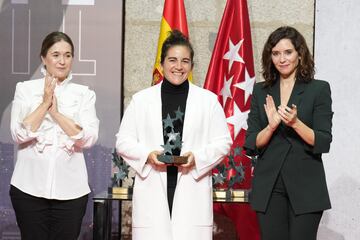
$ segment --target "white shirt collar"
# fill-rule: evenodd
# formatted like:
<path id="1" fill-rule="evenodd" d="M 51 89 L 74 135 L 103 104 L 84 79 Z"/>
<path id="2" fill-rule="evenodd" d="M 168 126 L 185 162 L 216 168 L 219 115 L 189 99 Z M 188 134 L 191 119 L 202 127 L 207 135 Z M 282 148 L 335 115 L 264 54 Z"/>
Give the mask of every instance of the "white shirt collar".
<path id="1" fill-rule="evenodd" d="M 56 85 L 56 88 L 60 88 L 58 87 L 62 88 L 65 87 L 72 78 L 72 73 L 70 72 L 66 79 L 63 80 L 63 81 Z M 43 65 L 40 70 L 44 77 L 45 79 L 46 73 L 47 73 L 45 68 L 44 67 Z"/>

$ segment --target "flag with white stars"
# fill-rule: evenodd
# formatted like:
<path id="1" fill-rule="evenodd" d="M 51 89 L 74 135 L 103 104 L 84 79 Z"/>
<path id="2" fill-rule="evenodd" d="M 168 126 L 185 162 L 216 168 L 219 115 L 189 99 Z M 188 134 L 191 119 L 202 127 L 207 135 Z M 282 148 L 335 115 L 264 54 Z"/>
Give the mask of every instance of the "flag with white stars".
<path id="1" fill-rule="evenodd" d="M 247 126 L 246 122 L 250 107 L 250 99 L 255 81 L 255 77 L 253 56 L 251 36 L 249 20 L 247 11 L 247 7 L 243 9 L 244 4 L 246 7 L 246 1 L 236 0 L 228 0 L 228 1 L 219 30 L 208 71 L 205 82 L 204 87 L 218 95 L 220 102 L 224 109 L 230 131 L 234 141 L 234 145 L 243 145 L 245 133 Z"/>
<path id="2" fill-rule="evenodd" d="M 246 0 L 228 0 L 224 12 L 214 47 L 205 82 L 204 87 L 218 95 L 219 102 L 222 104 L 227 120 L 228 125 L 233 141 L 232 152 L 235 148 L 243 146 L 245 139 L 245 135 L 247 128 L 247 119 L 250 108 L 250 104 L 253 87 L 255 83 L 255 76 L 252 45 L 250 26 L 247 4 Z M 224 214 L 231 218 L 235 223 L 238 222 L 241 224 L 235 224 L 239 239 L 257 240 L 259 237 L 256 215 L 248 206 L 233 206 L 230 204 L 215 204 L 214 207 L 215 212 Z M 245 169 L 245 180 L 233 188 L 251 188 L 251 166 Z M 252 161 L 242 154 L 234 159 L 235 163 L 249 166 Z M 229 180 L 234 173 L 229 171 L 227 177 Z M 238 214 L 231 214 L 236 210 Z M 224 160 L 228 162 L 229 158 Z"/>

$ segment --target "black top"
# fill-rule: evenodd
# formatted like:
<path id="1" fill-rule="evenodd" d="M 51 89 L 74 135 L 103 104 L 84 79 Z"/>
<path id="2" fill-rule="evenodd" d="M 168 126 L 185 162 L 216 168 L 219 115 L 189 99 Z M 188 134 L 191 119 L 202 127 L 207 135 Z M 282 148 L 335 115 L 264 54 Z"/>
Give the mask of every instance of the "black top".
<path id="1" fill-rule="evenodd" d="M 184 115 L 179 120 L 179 114 L 175 113 L 180 110 L 183 113 L 185 113 L 186 107 L 186 102 L 188 94 L 189 87 L 189 83 L 190 82 L 186 81 L 180 85 L 174 85 L 170 83 L 167 79 L 164 79 L 161 88 L 162 110 L 162 119 L 167 119 L 168 113 L 173 121 L 173 129 L 174 133 L 179 133 L 182 139 Z M 164 143 L 168 142 L 168 136 L 167 134 L 171 132 L 171 128 L 167 127 L 163 132 L 164 138 Z M 172 155 L 180 155 L 180 149 L 176 149 L 172 151 Z M 164 122 L 162 127 L 164 128 Z"/>
<path id="2" fill-rule="evenodd" d="M 172 132 L 172 130 L 174 134 L 178 133 L 181 141 L 182 136 L 186 104 L 189 88 L 189 83 L 187 80 L 180 85 L 174 85 L 170 83 L 167 79 L 164 79 L 161 88 L 162 110 L 162 119 L 167 119 L 169 115 L 172 121 L 173 128 L 168 126 L 164 128 L 165 125 L 163 121 L 163 132 L 164 144 L 166 144 L 169 138 L 168 134 Z M 167 166 L 167 193 L 170 216 L 171 216 L 173 199 L 177 183 L 178 167 L 174 166 Z M 177 148 L 172 150 L 172 155 L 180 156 L 181 149 Z M 169 143 L 174 144 L 172 141 Z"/>

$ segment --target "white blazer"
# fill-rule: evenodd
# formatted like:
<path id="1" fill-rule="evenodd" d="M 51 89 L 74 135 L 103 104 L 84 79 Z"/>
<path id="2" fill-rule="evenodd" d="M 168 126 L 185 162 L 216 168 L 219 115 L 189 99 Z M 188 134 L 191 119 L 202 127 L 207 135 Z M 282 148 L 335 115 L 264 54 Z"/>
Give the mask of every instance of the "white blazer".
<path id="1" fill-rule="evenodd" d="M 229 151 L 232 141 L 227 125 L 225 115 L 216 95 L 207 90 L 198 87 L 190 83 L 185 115 L 182 139 L 183 143 L 181 154 L 191 151 L 195 157 L 196 167 L 187 173 L 179 172 L 177 185 L 174 197 L 172 213 L 172 218 L 170 219 L 167 197 L 167 174 L 166 169 L 158 171 L 146 163 L 149 153 L 155 150 L 162 150 L 163 138 L 161 92 L 161 84 L 143 90 L 134 95 L 124 114 L 117 137 L 116 147 L 118 153 L 136 172 L 133 197 L 132 220 L 132 232 L 134 240 L 200 240 L 212 239 L 213 212 L 212 203 L 212 188 L 211 169 L 218 164 Z"/>

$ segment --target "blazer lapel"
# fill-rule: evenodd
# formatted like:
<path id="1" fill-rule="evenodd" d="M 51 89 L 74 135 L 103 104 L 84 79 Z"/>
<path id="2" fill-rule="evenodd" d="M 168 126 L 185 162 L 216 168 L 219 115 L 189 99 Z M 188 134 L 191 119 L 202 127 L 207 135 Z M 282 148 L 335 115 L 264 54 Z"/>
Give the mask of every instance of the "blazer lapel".
<path id="1" fill-rule="evenodd" d="M 296 81 L 291 94 L 287 105 L 291 108 L 292 104 L 296 105 L 298 107 L 300 106 L 302 98 L 302 93 L 304 92 L 306 84 L 305 83 L 300 81 Z"/>
<path id="2" fill-rule="evenodd" d="M 193 119 L 194 115 L 194 110 L 196 113 L 196 98 L 193 93 L 192 93 L 194 89 L 193 88 L 192 83 L 189 82 L 189 90 L 186 102 L 186 108 L 184 118 L 183 128 L 182 141 L 186 144 L 182 146 L 181 155 L 182 155 L 188 151 L 187 147 L 190 143 L 188 142 L 191 141 L 188 137 L 188 133 L 191 133 L 191 124 L 188 123 Z M 178 183 L 182 175 L 182 171 L 178 171 Z"/>
<path id="3" fill-rule="evenodd" d="M 291 94 L 287 105 L 288 105 L 290 108 L 292 104 L 299 106 L 301 102 L 301 97 L 303 92 L 304 92 L 306 84 L 302 82 L 298 81 L 296 81 Z M 278 79 L 275 84 L 269 88 L 269 95 L 271 95 L 273 97 L 275 104 L 276 107 L 280 106 L 281 102 L 280 95 L 280 82 Z"/>
<path id="4" fill-rule="evenodd" d="M 280 82 L 281 81 L 277 80 L 274 85 L 269 88 L 269 95 L 271 95 L 272 96 L 275 103 L 275 104 L 276 109 L 279 105 L 280 107 L 281 102 L 280 97 Z"/>
<path id="5" fill-rule="evenodd" d="M 149 107 L 154 110 L 152 110 L 154 115 L 154 122 L 151 123 L 154 128 L 155 128 L 155 132 L 156 136 L 154 136 L 155 141 L 160 145 L 164 145 L 163 135 L 162 114 L 162 110 L 161 91 L 161 87 L 162 83 L 161 83 L 157 85 L 155 97 L 151 99 L 151 101 Z M 167 183 L 167 174 L 166 170 L 164 171 L 159 171 L 160 176 L 161 178 L 163 190 L 166 194 L 167 191 L 166 189 Z"/>
<path id="6" fill-rule="evenodd" d="M 295 105 L 296 105 L 298 110 L 299 111 L 301 102 L 302 98 L 302 95 L 305 89 L 306 84 L 300 81 L 296 81 L 295 83 L 289 99 L 287 106 L 291 108 L 293 103 Z M 291 135 L 293 132 L 292 128 L 288 127 L 285 126 L 285 124 L 283 124 L 284 126 L 284 131 L 283 133 L 286 139 L 290 142 L 292 142 L 291 138 L 289 138 L 289 134 Z M 298 111 L 298 115 L 299 115 L 299 113 Z"/>

